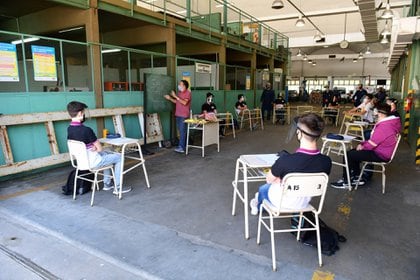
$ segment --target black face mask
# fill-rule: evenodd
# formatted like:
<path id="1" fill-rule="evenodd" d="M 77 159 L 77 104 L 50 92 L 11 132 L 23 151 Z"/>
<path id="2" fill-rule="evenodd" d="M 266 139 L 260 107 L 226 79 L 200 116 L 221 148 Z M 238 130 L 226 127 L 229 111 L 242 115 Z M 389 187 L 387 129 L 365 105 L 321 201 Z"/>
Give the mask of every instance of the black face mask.
<path id="1" fill-rule="evenodd" d="M 84 123 L 86 120 L 85 114 L 83 114 L 83 119 L 82 117 L 81 123 Z"/>

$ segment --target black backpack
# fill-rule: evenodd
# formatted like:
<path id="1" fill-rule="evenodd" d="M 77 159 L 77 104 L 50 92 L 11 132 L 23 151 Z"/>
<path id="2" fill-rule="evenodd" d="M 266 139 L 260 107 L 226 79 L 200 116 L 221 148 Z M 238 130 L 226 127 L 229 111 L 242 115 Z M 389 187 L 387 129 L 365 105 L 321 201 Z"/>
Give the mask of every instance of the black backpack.
<path id="1" fill-rule="evenodd" d="M 345 237 L 341 235 L 335 230 L 326 225 L 324 221 L 319 218 L 320 233 L 321 247 L 321 253 L 325 255 L 330 256 L 340 249 L 339 248 L 338 243 L 347 241 Z M 300 233 L 300 242 L 306 245 L 317 247 L 316 231 L 314 230 L 312 231 L 304 231 Z M 291 220 L 291 226 L 294 230 L 298 227 L 299 217 L 293 217 Z M 305 212 L 304 216 L 310 220 L 310 221 L 315 222 L 315 218 L 313 212 Z M 302 224 L 301 228 L 306 228 L 311 226 L 303 219 L 302 218 Z M 296 236 L 298 232 L 291 232 Z"/>
<path id="2" fill-rule="evenodd" d="M 67 182 L 66 185 L 62 186 L 62 191 L 64 195 L 73 195 L 74 189 L 74 183 L 76 171 L 76 169 L 72 170 L 68 176 Z M 81 195 L 91 191 L 92 185 L 92 183 L 88 181 L 84 180 L 78 179 L 76 185 L 77 189 L 76 193 Z M 89 172 L 88 170 L 81 170 L 80 169 L 79 174 L 83 174 L 90 173 L 89 175 L 83 176 L 89 179 L 94 180 L 94 174 Z"/>

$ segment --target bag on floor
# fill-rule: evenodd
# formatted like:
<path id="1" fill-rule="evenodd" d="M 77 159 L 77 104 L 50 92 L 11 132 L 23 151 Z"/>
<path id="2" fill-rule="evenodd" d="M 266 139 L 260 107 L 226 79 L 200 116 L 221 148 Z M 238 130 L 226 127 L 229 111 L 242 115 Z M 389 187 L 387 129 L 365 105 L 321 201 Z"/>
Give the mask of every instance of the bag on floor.
<path id="1" fill-rule="evenodd" d="M 347 241 L 345 237 L 341 235 L 335 230 L 326 225 L 324 221 L 319 218 L 320 235 L 321 245 L 321 253 L 325 255 L 330 256 L 340 249 L 339 248 L 338 243 Z M 311 231 L 304 231 L 300 233 L 300 242 L 306 245 L 317 247 L 317 242 L 316 231 L 315 230 Z M 299 217 L 293 217 L 291 220 L 291 226 L 294 230 L 298 227 Z M 307 218 L 312 222 L 315 223 L 315 218 L 313 212 L 307 212 L 303 214 Z M 302 219 L 302 224 L 301 228 L 306 228 L 311 227 L 308 222 Z M 298 232 L 291 232 L 296 236 Z"/>
<path id="2" fill-rule="evenodd" d="M 67 182 L 66 185 L 62 186 L 62 191 L 64 195 L 72 195 L 74 191 L 74 183 L 76 171 L 77 170 L 73 169 L 68 176 Z M 90 191 L 92 186 L 92 182 L 87 181 L 79 179 L 78 178 L 76 185 L 77 189 L 76 193 L 79 194 L 84 194 Z M 87 178 L 93 180 L 94 178 L 94 174 L 89 172 L 90 171 L 85 171 L 81 170 L 80 172 L 79 170 L 79 174 L 84 174 L 89 173 L 91 174 L 84 176 Z"/>

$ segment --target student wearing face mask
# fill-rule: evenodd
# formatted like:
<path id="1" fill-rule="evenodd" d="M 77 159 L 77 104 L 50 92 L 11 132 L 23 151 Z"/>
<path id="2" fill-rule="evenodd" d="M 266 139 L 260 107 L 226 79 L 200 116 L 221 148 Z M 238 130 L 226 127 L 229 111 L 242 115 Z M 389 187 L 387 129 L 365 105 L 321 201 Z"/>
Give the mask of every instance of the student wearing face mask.
<path id="1" fill-rule="evenodd" d="M 214 121 L 218 121 L 217 116 L 217 109 L 215 103 L 213 102 L 214 98 L 214 95 L 210 92 L 209 91 L 206 95 L 206 102 L 201 106 L 202 112 L 201 117 L 202 117 L 207 120 Z M 224 137 L 224 128 L 225 120 L 219 120 L 219 125 L 220 123 L 219 129 L 219 133 L 220 137 Z"/>
<path id="2" fill-rule="evenodd" d="M 347 152 L 348 165 L 352 181 L 349 183 L 353 186 L 356 185 L 360 172 L 360 164 L 362 161 L 377 162 L 387 162 L 391 157 L 396 144 L 397 144 L 397 139 L 396 135 L 400 132 L 401 128 L 400 118 L 391 114 L 391 107 L 387 104 L 379 104 L 375 110 L 378 120 L 371 133 L 370 139 L 362 142 L 354 149 Z M 336 188 L 348 188 L 348 182 L 346 182 L 345 170 L 343 170 L 343 178 L 336 182 L 330 185 Z M 363 186 L 366 182 L 368 178 L 363 178 L 359 182 L 359 186 Z"/>
<path id="3" fill-rule="evenodd" d="M 374 106 L 372 101 L 373 99 L 373 95 L 371 94 L 366 94 L 363 98 L 363 100 L 361 104 L 354 108 L 348 111 L 345 111 L 344 114 L 355 116 L 361 116 L 363 120 L 367 122 L 372 123 L 374 122 L 373 109 Z"/>
<path id="4" fill-rule="evenodd" d="M 185 153 L 186 147 L 187 124 L 184 121 L 190 116 L 191 98 L 191 93 L 188 88 L 189 88 L 189 83 L 185 80 L 181 80 L 178 85 L 178 95 L 172 90 L 170 95 L 165 95 L 164 98 L 170 101 L 176 105 L 175 114 L 176 119 L 176 123 L 180 136 L 179 145 L 174 151 L 178 153 Z"/>
<path id="5" fill-rule="evenodd" d="M 114 165 L 115 180 L 114 185 L 111 182 L 110 176 L 104 176 L 104 185 L 103 190 L 113 190 L 114 195 L 119 193 L 119 185 L 121 173 L 121 154 L 117 153 L 110 153 L 103 150 L 101 145 L 94 132 L 90 127 L 84 126 L 83 122 L 85 121 L 85 110 L 89 107 L 85 104 L 77 101 L 73 101 L 67 104 L 67 110 L 71 118 L 71 122 L 67 130 L 68 134 L 67 139 L 72 140 L 80 141 L 85 143 L 88 154 L 88 158 L 92 167 L 94 168 L 106 166 L 112 164 Z M 124 193 L 131 191 L 131 187 L 126 187 L 121 191 Z M 110 175 L 110 170 L 108 169 L 103 171 L 106 175 Z"/>
<path id="6" fill-rule="evenodd" d="M 324 172 L 329 175 L 331 168 L 331 160 L 328 156 L 321 154 L 317 147 L 317 140 L 321 135 L 325 126 L 324 121 L 321 117 L 313 113 L 302 114 L 297 120 L 296 131 L 296 137 L 299 143 L 299 147 L 294 154 L 284 154 L 278 158 L 271 168 L 266 177 L 267 184 L 260 187 L 256 197 L 250 201 L 251 215 L 257 215 L 259 207 L 264 199 L 268 200 L 277 207 L 281 198 L 282 191 L 280 185 L 282 178 L 286 175 L 293 172 L 312 173 Z M 293 209 L 302 209 L 308 206 L 311 198 L 305 197 L 298 197 L 300 198 L 282 199 L 282 207 Z"/>

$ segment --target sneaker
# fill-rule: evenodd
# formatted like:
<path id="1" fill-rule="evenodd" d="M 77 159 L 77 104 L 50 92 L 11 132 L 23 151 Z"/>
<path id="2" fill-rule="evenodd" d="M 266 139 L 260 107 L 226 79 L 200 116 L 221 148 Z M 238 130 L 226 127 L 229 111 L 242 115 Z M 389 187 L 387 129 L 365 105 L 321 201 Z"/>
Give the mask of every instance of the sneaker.
<path id="1" fill-rule="evenodd" d="M 104 184 L 103 190 L 106 191 L 108 191 L 114 189 L 114 185 L 112 184 Z"/>
<path id="2" fill-rule="evenodd" d="M 184 149 L 183 149 L 180 147 L 179 147 L 174 150 L 174 151 L 178 153 L 185 153 Z"/>
<path id="3" fill-rule="evenodd" d="M 258 215 L 258 202 L 255 198 L 251 200 L 250 203 L 251 211 L 251 215 Z"/>
<path id="4" fill-rule="evenodd" d="M 358 186 L 364 186 L 366 183 L 365 179 L 363 179 L 363 176 L 358 183 Z M 353 186 L 356 186 L 358 179 L 358 177 L 354 178 L 353 178 L 351 182 L 352 187 Z"/>
<path id="5" fill-rule="evenodd" d="M 125 187 L 122 191 L 122 193 L 127 193 L 131 191 L 133 189 L 130 187 Z M 118 195 L 119 193 L 119 189 L 120 191 L 119 187 L 118 187 L 114 189 L 113 193 L 114 195 Z"/>
<path id="6" fill-rule="evenodd" d="M 345 189 L 349 187 L 348 183 L 343 179 L 341 179 L 336 182 L 330 184 L 331 186 L 331 187 L 339 189 Z"/>
<path id="7" fill-rule="evenodd" d="M 255 196 L 250 202 L 251 211 L 251 215 L 258 215 L 258 191 L 255 195 Z"/>

